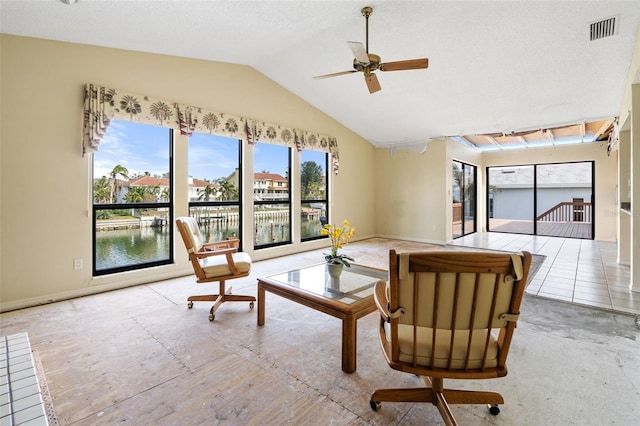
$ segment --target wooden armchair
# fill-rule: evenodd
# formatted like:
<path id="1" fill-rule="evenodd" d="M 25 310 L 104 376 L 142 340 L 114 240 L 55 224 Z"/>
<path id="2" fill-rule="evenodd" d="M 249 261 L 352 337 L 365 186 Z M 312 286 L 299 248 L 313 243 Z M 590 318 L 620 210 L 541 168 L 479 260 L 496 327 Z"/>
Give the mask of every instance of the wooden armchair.
<path id="1" fill-rule="evenodd" d="M 239 241 L 236 237 L 224 241 L 209 243 L 205 243 L 195 219 L 191 217 L 180 217 L 175 221 L 189 255 L 198 283 L 219 282 L 219 294 L 189 296 L 187 300 L 189 310 L 193 307 L 193 301 L 214 301 L 208 318 L 212 322 L 215 318 L 215 312 L 223 302 L 248 302 L 252 310 L 256 298 L 252 296 L 236 295 L 231 295 L 231 286 L 225 287 L 226 280 L 249 276 L 252 260 L 246 252 L 238 252 Z"/>
<path id="2" fill-rule="evenodd" d="M 497 392 L 444 389 L 444 379 L 486 379 L 502 377 L 507 374 L 506 361 L 516 324 L 531 262 L 531 254 L 525 251 L 519 254 L 457 251 L 410 253 L 398 254 L 392 249 L 389 254 L 389 283 L 379 282 L 376 286 L 374 296 L 380 315 L 379 341 L 390 368 L 421 376 L 427 387 L 396 389 L 378 389 L 371 395 L 370 407 L 377 412 L 382 402 L 429 402 L 437 407 L 446 425 L 456 425 L 455 420 L 448 404 L 488 404 L 491 414 L 498 415 L 498 404 L 504 404 L 504 398 Z"/>

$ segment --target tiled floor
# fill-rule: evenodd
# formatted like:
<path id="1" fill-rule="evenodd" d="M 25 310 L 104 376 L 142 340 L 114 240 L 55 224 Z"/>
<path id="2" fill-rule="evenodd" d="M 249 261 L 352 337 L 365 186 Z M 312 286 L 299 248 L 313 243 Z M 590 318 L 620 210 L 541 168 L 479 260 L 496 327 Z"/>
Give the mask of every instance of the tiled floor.
<path id="1" fill-rule="evenodd" d="M 20 333 L 7 336 L 3 336 L 0 340 L 1 347 L 0 352 L 0 426 L 11 425 L 47 426 L 48 424 L 42 400 L 40 388 L 34 365 L 29 339 L 27 333 Z"/>
<path id="2" fill-rule="evenodd" d="M 588 240 L 501 233 L 476 233 L 454 240 L 453 245 L 515 251 L 526 250 L 532 253 L 546 256 L 545 260 L 526 291 L 529 294 L 584 305 L 637 315 L 640 315 L 640 293 L 630 291 L 630 267 L 617 264 L 617 252 L 616 243 Z"/>

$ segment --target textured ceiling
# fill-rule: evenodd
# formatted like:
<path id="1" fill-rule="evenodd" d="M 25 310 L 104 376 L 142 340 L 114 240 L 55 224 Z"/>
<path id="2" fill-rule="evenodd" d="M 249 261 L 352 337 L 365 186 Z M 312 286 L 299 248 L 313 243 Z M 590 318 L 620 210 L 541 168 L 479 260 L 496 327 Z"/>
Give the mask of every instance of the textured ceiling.
<path id="1" fill-rule="evenodd" d="M 638 1 L 357 1 L 265 0 L 261 1 L 207 0 L 79 0 L 77 4 L 67 5 L 58 0 L 0 0 L 0 29 L 3 33 L 249 65 L 379 147 L 419 148 L 435 137 L 464 136 L 461 142 L 499 150 L 499 135 L 540 130 L 541 141 L 553 141 L 542 129 L 572 127 L 583 133 L 588 123 L 612 118 L 618 114 L 629 72 L 640 16 Z M 359 10 L 366 5 L 375 8 L 369 20 L 369 50 L 385 62 L 429 57 L 429 69 L 376 73 L 383 90 L 370 95 L 360 72 L 319 81 L 311 77 L 351 69 L 353 58 L 346 41 L 365 41 L 365 21 Z M 590 23 L 611 17 L 617 17 L 617 35 L 589 42 Z M 474 138 L 479 134 L 494 134 L 497 144 L 486 137 Z M 527 146 L 520 138 L 517 146 Z"/>

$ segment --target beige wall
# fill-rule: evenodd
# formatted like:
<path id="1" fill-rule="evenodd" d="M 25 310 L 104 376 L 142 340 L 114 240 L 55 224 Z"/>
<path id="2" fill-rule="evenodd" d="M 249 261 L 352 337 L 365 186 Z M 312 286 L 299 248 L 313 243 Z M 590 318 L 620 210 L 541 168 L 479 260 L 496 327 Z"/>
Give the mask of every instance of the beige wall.
<path id="1" fill-rule="evenodd" d="M 374 149 L 369 143 L 250 67 L 4 35 L 0 35 L 0 311 L 181 275 L 190 272 L 180 241 L 176 240 L 177 264 L 92 279 L 90 263 L 92 256 L 91 240 L 90 157 L 82 157 L 80 147 L 83 85 L 91 82 L 167 100 L 172 100 L 335 136 L 340 144 L 341 170 L 331 183 L 333 221 L 349 219 L 357 229 L 359 238 L 377 235 L 425 242 L 444 243 L 451 240 L 451 160 L 455 159 L 478 166 L 479 209 L 478 223 L 480 231 L 484 223 L 484 166 L 596 160 L 596 240 L 616 241 L 616 156 L 607 157 L 604 144 L 587 144 L 579 146 L 481 154 L 453 141 L 433 140 L 424 153 L 402 150 Z M 188 177 L 186 137 L 177 137 L 175 150 L 176 214 L 187 214 L 186 182 Z M 244 247 L 257 260 L 325 246 L 324 242 L 301 243 L 295 240 L 293 245 L 254 252 L 248 243 Z M 84 258 L 83 270 L 73 270 L 73 258 Z M 250 148 L 244 165 L 251 167 Z M 242 238 L 252 240 L 249 230 Z M 251 194 L 246 194 L 245 203 L 250 203 Z"/>
<path id="2" fill-rule="evenodd" d="M 334 220 L 350 219 L 361 238 L 375 233 L 373 176 L 375 150 L 369 143 L 250 67 L 4 35 L 0 35 L 1 139 L 1 217 L 0 309 L 5 310 L 179 275 L 189 271 L 181 241 L 176 239 L 177 264 L 93 279 L 91 275 L 92 246 L 90 157 L 81 157 L 82 96 L 84 84 L 90 82 L 168 100 L 181 102 L 335 136 L 340 146 L 341 171 L 332 181 L 332 213 Z M 176 188 L 186 187 L 186 138 L 178 137 L 176 143 Z M 322 247 L 324 242 L 304 244 L 298 242 L 291 246 L 252 253 L 256 260 L 289 252 Z M 176 191 L 176 214 L 186 214 L 186 195 Z M 83 258 L 85 267 L 80 270 L 73 270 L 73 258 Z M 244 248 L 251 253 L 250 242 Z"/>
<path id="3" fill-rule="evenodd" d="M 631 159 L 630 174 L 632 185 L 630 198 L 632 213 L 630 219 L 630 232 L 632 236 L 630 249 L 631 283 L 630 289 L 636 293 L 640 293 L 640 216 L 639 212 L 640 198 L 640 82 L 632 85 L 632 105 L 630 129 L 630 141 L 631 149 L 630 153 Z M 638 78 L 640 81 L 640 70 L 638 70 Z"/>
<path id="4" fill-rule="evenodd" d="M 379 235 L 389 237 L 436 243 L 452 242 L 452 212 L 450 207 L 452 202 L 452 184 L 451 161 L 458 160 L 478 167 L 477 183 L 478 195 L 477 229 L 485 232 L 485 173 L 486 167 L 525 164 L 543 164 L 582 161 L 595 161 L 595 240 L 616 242 L 618 212 L 616 195 L 617 187 L 617 160 L 615 155 L 607 156 L 606 143 L 597 143 L 513 151 L 495 151 L 480 153 L 453 140 L 432 142 L 424 154 L 408 150 L 398 150 L 392 155 L 385 149 L 376 149 L 376 162 L 378 170 L 376 177 L 376 211 L 377 215 L 376 230 Z"/>
<path id="5" fill-rule="evenodd" d="M 430 143 L 423 154 L 410 150 L 397 150 L 393 153 L 388 149 L 376 149 L 376 171 L 374 183 L 376 194 L 376 226 L 377 234 L 385 237 L 435 243 L 445 243 L 447 216 L 450 204 L 447 200 L 447 177 L 450 173 L 451 165 L 445 161 L 446 153 L 446 143 L 440 139 Z"/>

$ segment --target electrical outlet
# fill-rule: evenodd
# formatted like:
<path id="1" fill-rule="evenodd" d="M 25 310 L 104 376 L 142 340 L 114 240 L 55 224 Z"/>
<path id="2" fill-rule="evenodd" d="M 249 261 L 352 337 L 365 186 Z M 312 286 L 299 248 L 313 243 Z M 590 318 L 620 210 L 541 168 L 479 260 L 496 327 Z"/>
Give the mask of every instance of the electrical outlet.
<path id="1" fill-rule="evenodd" d="M 75 258 L 73 263 L 74 267 L 75 270 L 79 270 L 83 268 L 83 259 L 81 258 Z"/>

